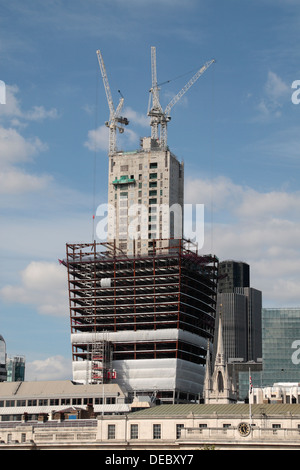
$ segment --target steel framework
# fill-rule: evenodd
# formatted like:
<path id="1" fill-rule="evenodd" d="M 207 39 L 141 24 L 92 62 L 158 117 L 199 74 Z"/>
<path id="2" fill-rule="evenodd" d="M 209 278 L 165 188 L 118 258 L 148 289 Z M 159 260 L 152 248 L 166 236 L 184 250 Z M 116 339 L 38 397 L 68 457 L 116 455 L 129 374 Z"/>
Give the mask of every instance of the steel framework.
<path id="1" fill-rule="evenodd" d="M 71 333 L 91 333 L 92 337 L 96 332 L 154 331 L 165 329 L 176 329 L 185 330 L 212 342 L 214 333 L 218 268 L 218 259 L 213 255 L 200 256 L 183 239 L 177 247 L 154 249 L 152 255 L 128 257 L 113 244 L 105 243 L 66 244 L 67 258 L 62 262 L 68 267 L 68 277 Z M 132 359 L 180 358 L 197 363 L 205 364 L 206 349 L 179 339 L 161 341 L 152 334 L 151 340 L 129 341 L 118 341 L 112 344 L 113 360 Z M 73 361 L 89 360 L 90 346 L 84 343 L 72 345 Z"/>

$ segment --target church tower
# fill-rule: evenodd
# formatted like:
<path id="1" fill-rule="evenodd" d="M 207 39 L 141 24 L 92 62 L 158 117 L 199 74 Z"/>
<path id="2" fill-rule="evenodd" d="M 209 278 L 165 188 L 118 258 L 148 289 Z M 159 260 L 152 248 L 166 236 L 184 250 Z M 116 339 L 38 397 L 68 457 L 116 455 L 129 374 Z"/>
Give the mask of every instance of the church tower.
<path id="1" fill-rule="evenodd" d="M 206 364 L 206 369 L 204 385 L 204 399 L 206 404 L 210 404 L 214 403 L 223 404 L 235 403 L 237 399 L 236 396 L 236 389 L 234 381 L 229 375 L 226 359 L 224 351 L 223 339 L 222 322 L 221 313 L 220 311 L 219 324 L 217 345 L 217 349 L 213 371 L 211 370 L 211 366 L 209 344 L 208 345 Z"/>

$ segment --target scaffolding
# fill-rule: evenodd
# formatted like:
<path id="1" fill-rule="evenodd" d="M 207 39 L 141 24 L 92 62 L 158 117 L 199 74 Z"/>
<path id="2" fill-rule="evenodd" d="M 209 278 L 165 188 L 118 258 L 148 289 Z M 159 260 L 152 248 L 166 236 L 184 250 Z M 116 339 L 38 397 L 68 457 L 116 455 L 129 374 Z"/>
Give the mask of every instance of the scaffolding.
<path id="1" fill-rule="evenodd" d="M 173 246 L 174 241 L 170 239 L 170 247 L 159 248 L 161 244 L 154 240 L 152 253 L 146 255 L 127 256 L 112 243 L 66 244 L 67 256 L 63 263 L 67 266 L 68 276 L 71 334 L 90 333 L 90 337 L 101 332 L 119 333 L 118 340 L 111 343 L 113 360 L 173 358 L 179 358 L 199 364 L 205 364 L 207 340 L 213 341 L 215 323 L 218 268 L 218 259 L 213 255 L 199 256 L 197 249 L 191 242 L 180 240 L 178 246 Z M 205 348 L 171 335 L 169 339 L 161 340 L 158 332 L 164 329 L 174 329 L 186 331 L 204 339 Z M 90 345 L 87 341 L 77 342 L 72 347 L 73 361 L 88 360 L 90 353 Z M 100 369 L 98 378 L 96 366 L 100 363 L 92 360 L 92 374 L 98 379 L 103 373 Z M 131 339 L 130 332 L 141 332 L 146 333 Z"/>
<path id="2" fill-rule="evenodd" d="M 103 341 L 99 342 L 92 342 L 91 367 L 91 383 L 97 383 L 102 384 L 109 383 L 112 376 L 112 355 L 111 346 L 108 341 Z"/>

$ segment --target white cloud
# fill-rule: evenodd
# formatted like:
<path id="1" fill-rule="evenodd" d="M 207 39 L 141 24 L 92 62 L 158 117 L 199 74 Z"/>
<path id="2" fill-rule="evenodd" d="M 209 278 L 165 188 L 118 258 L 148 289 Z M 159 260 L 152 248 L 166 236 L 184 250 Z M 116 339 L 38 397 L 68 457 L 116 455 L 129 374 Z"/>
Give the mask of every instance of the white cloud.
<path id="1" fill-rule="evenodd" d="M 53 356 L 43 360 L 35 360 L 31 362 L 26 362 L 25 377 L 26 381 L 32 381 L 55 380 L 66 380 L 71 379 L 72 373 L 71 364 L 71 360 L 59 355 Z"/>
<path id="2" fill-rule="evenodd" d="M 205 204 L 205 242 L 201 253 L 214 252 L 220 260 L 229 259 L 243 260 L 250 264 L 252 277 L 252 287 L 262 290 L 264 302 L 274 306 L 300 306 L 300 253 L 299 249 L 300 231 L 300 192 L 286 192 L 282 191 L 260 192 L 234 184 L 231 180 L 221 177 L 210 180 L 204 180 L 198 179 L 186 181 L 186 202 L 201 203 Z"/>
<path id="3" fill-rule="evenodd" d="M 11 168 L 9 169 L 4 169 L 2 172 L 0 169 L 0 194 L 17 194 L 35 191 L 39 191 L 47 187 L 52 179 L 50 176 L 39 176 L 26 173 L 22 170 L 15 168 Z"/>
<path id="4" fill-rule="evenodd" d="M 31 120 L 34 121 L 40 121 L 47 118 L 56 119 L 58 116 L 58 112 L 56 108 L 51 108 L 50 110 L 46 110 L 43 106 L 35 106 L 30 110 L 24 114 L 25 119 Z"/>
<path id="5" fill-rule="evenodd" d="M 146 114 L 140 113 L 134 110 L 130 107 L 126 107 L 123 113 L 125 117 L 129 120 L 130 124 L 132 123 L 143 127 L 147 127 L 148 128 L 150 124 L 150 119 Z"/>
<path id="6" fill-rule="evenodd" d="M 2 167 L 6 165 L 10 165 L 21 162 L 29 161 L 31 157 L 42 151 L 46 150 L 47 146 L 40 141 L 40 139 L 36 138 L 30 140 L 26 140 L 19 132 L 12 128 L 5 128 L 0 126 L 0 162 Z"/>
<path id="7" fill-rule="evenodd" d="M 280 104 L 281 99 L 286 97 L 286 96 L 290 95 L 290 86 L 289 86 L 275 73 L 271 71 L 269 71 L 267 81 L 265 85 L 265 91 L 270 101 L 275 104 Z"/>
<path id="8" fill-rule="evenodd" d="M 272 117 L 276 117 L 277 118 L 281 116 L 281 109 L 285 103 L 290 103 L 291 94 L 291 90 L 289 86 L 275 73 L 269 70 L 267 80 L 264 86 L 264 94 L 259 103 L 257 107 L 259 114 L 258 119 L 268 119 Z"/>
<path id="9" fill-rule="evenodd" d="M 53 262 L 32 261 L 21 273 L 21 284 L 17 286 L 13 285 L 6 285 L 0 291 L 0 295 L 5 302 L 16 302 L 34 306 L 40 314 L 46 315 L 63 316 L 68 315 L 68 308 L 67 277 L 66 268 Z"/>
<path id="10" fill-rule="evenodd" d="M 104 125 L 97 128 L 98 129 L 88 131 L 88 138 L 84 144 L 89 150 L 94 151 L 101 150 L 108 151 L 109 143 L 109 129 Z M 124 132 L 121 136 L 122 142 L 118 143 L 118 134 L 117 137 L 117 148 L 124 148 L 125 143 L 138 143 L 138 136 L 133 130 L 126 128 Z"/>
<path id="11" fill-rule="evenodd" d="M 97 129 L 88 131 L 88 136 L 87 140 L 84 145 L 90 150 L 92 151 L 103 150 L 108 151 L 109 133 L 109 131 L 107 127 L 103 125 L 104 126 L 99 126 Z"/>
<path id="12" fill-rule="evenodd" d="M 34 106 L 30 110 L 24 111 L 21 106 L 21 103 L 17 96 L 19 92 L 19 88 L 15 85 L 10 85 L 6 84 L 6 104 L 0 107 L 0 119 L 8 118 L 12 119 L 12 123 L 19 125 L 21 125 L 21 121 L 41 121 L 47 118 L 54 119 L 58 118 L 58 111 L 54 108 L 47 110 L 42 106 Z"/>
<path id="13" fill-rule="evenodd" d="M 266 193 L 260 193 L 254 190 L 248 189 L 245 194 L 237 210 L 238 214 L 242 217 L 246 218 L 253 217 L 257 219 L 263 217 L 278 217 L 278 216 L 286 218 L 288 214 L 289 218 L 292 213 L 294 217 L 299 218 L 300 216 L 300 192 L 289 193 L 281 191 L 274 191 Z"/>
<path id="14" fill-rule="evenodd" d="M 0 127 L 0 194 L 19 194 L 25 192 L 37 191 L 45 188 L 52 179 L 51 176 L 31 174 L 27 172 L 24 168 L 20 169 L 18 165 L 31 162 L 34 157 L 42 152 L 48 150 L 48 146 L 37 137 L 29 138 L 25 138 L 20 132 L 20 127 L 25 127 L 29 121 L 40 121 L 46 118 L 57 118 L 57 113 L 56 109 L 47 110 L 42 106 L 35 106 L 28 111 L 22 111 L 17 95 L 19 91 L 17 86 L 12 86 L 6 85 L 6 92 L 7 99 L 5 105 L 0 106 L 0 120 L 3 124 Z M 9 119 L 9 125 L 6 124 Z"/>
<path id="15" fill-rule="evenodd" d="M 212 180 L 206 179 L 187 179 L 185 185 L 185 203 L 204 204 L 211 209 L 212 206 L 214 211 L 219 211 L 226 208 L 227 212 L 231 207 L 235 207 L 244 191 L 242 187 L 233 183 L 228 177 L 220 176 Z"/>
<path id="16" fill-rule="evenodd" d="M 39 138 L 29 139 L 25 139 L 15 128 L 5 128 L 0 125 L 0 194 L 18 194 L 38 191 L 47 187 L 52 178 L 47 175 L 37 175 L 31 174 L 22 169 L 18 168 L 18 165 L 30 162 L 34 156 L 43 151 L 47 150 L 47 145 L 41 142 Z"/>

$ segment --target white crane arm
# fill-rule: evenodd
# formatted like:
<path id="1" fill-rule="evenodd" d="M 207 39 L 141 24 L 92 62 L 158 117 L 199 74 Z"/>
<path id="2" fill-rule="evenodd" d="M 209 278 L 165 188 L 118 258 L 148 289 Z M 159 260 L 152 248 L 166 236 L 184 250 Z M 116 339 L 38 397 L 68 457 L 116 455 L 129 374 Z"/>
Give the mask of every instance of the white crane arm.
<path id="1" fill-rule="evenodd" d="M 97 55 L 101 72 L 103 80 L 105 90 L 109 108 L 110 112 L 110 119 L 113 119 L 115 112 L 114 106 L 112 98 L 109 84 L 105 66 L 102 55 L 100 50 L 97 50 Z"/>
<path id="2" fill-rule="evenodd" d="M 197 80 L 208 68 L 211 64 L 215 62 L 215 59 L 212 59 L 212 60 L 205 63 L 196 73 L 189 81 L 178 93 L 170 102 L 167 106 L 164 113 L 165 117 L 168 117 L 171 109 L 179 100 L 189 89 Z"/>
<path id="3" fill-rule="evenodd" d="M 122 96 L 119 101 L 119 103 L 115 112 L 115 116 L 118 117 L 120 113 L 124 103 L 124 99 Z"/>

